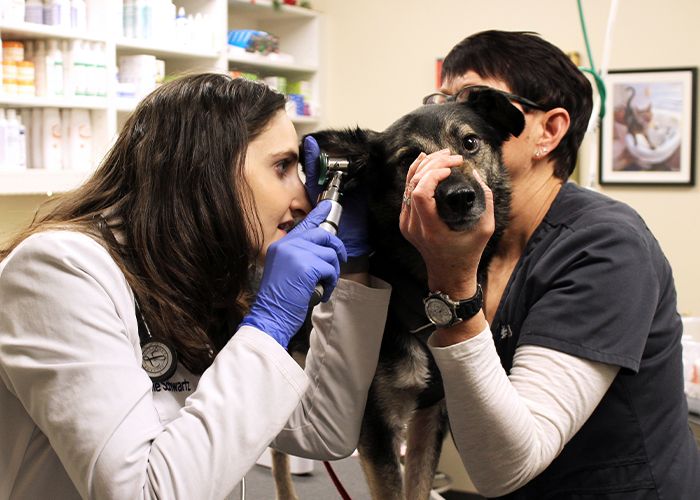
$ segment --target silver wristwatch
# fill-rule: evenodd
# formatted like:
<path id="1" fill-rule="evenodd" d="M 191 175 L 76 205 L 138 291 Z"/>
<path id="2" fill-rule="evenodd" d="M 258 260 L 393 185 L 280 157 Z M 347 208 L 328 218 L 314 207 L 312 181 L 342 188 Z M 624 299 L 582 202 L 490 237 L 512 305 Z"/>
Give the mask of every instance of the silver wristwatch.
<path id="1" fill-rule="evenodd" d="M 424 300 L 426 314 L 429 320 L 438 327 L 444 328 L 448 328 L 461 321 L 469 319 L 476 315 L 482 307 L 483 296 L 480 284 L 477 284 L 477 290 L 475 295 L 469 299 L 458 301 L 453 301 L 448 295 L 441 292 L 439 290 L 432 293 Z"/>

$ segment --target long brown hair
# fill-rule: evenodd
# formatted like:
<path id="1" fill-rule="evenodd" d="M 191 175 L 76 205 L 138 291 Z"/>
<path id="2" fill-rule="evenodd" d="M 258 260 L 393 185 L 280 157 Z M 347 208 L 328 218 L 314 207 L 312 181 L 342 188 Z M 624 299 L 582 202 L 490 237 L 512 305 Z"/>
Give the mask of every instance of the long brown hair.
<path id="1" fill-rule="evenodd" d="M 245 292 L 249 268 L 260 249 L 260 225 L 251 192 L 244 175 L 245 157 L 249 143 L 265 130 L 270 120 L 286 106 L 284 96 L 263 84 L 214 73 L 184 76 L 162 86 L 144 99 L 128 119 L 114 146 L 91 178 L 76 190 L 51 200 L 41 207 L 30 226 L 0 250 L 0 261 L 29 235 L 51 228 L 64 227 L 84 232 L 100 240 L 124 273 L 136 296 L 154 337 L 170 341 L 175 347 L 182 364 L 194 373 L 202 373 L 233 334 L 248 308 Z"/>

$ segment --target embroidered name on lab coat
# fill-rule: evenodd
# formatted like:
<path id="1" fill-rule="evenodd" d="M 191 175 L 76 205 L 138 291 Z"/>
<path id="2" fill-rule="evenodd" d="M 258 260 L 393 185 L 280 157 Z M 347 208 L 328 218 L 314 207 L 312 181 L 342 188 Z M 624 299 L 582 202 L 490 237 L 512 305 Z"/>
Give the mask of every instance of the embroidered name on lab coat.
<path id="1" fill-rule="evenodd" d="M 190 382 L 187 380 L 181 380 L 183 381 L 175 382 L 166 381 L 164 382 L 157 382 L 153 384 L 153 392 L 169 391 L 172 392 L 191 392 Z"/>

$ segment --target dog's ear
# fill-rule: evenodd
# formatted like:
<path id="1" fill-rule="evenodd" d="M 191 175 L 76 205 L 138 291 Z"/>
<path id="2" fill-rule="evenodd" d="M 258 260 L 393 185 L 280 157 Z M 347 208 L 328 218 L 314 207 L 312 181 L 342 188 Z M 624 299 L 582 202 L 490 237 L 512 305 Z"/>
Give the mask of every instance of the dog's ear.
<path id="1" fill-rule="evenodd" d="M 522 112 L 510 102 L 508 98 L 498 91 L 489 89 L 470 92 L 465 104 L 488 122 L 496 131 L 500 135 L 502 140 L 506 141 L 511 135 L 517 137 L 523 131 L 525 124 L 525 118 Z"/>
<path id="2" fill-rule="evenodd" d="M 341 157 L 348 157 L 349 163 L 348 181 L 357 177 L 362 177 L 367 166 L 374 163 L 377 155 L 381 153 L 379 138 L 380 134 L 374 131 L 358 128 L 352 129 L 336 130 L 332 129 L 324 130 L 305 135 L 300 142 L 300 162 L 305 172 L 305 153 L 304 144 L 306 137 L 312 136 L 317 142 L 321 150 L 330 156 Z"/>

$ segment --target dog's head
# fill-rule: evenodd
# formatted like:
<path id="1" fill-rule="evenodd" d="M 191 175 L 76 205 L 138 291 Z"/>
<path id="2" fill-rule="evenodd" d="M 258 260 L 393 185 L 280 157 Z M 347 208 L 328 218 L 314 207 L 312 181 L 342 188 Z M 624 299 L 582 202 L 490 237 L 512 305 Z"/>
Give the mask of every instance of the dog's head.
<path id="1" fill-rule="evenodd" d="M 452 169 L 451 175 L 439 184 L 435 194 L 439 215 L 451 229 L 461 231 L 473 228 L 485 210 L 484 192 L 472 174 L 474 168 L 494 193 L 496 232 L 492 241 L 499 238 L 507 222 L 509 202 L 509 179 L 501 161 L 501 146 L 508 138 L 521 134 L 525 124 L 524 115 L 500 92 L 489 90 L 471 92 L 466 102 L 423 106 L 402 117 L 381 133 L 365 129 L 325 130 L 311 134 L 317 141 L 321 149 L 331 155 L 348 157 L 350 164 L 345 190 L 349 192 L 361 185 L 369 194 L 370 234 L 375 248 L 395 248 L 402 239 L 398 226 L 398 221 L 407 172 L 411 164 L 421 152 L 430 153 L 445 149 L 464 158 L 462 165 Z"/>

